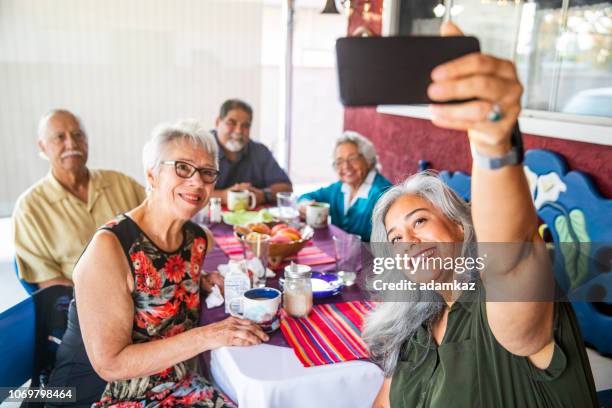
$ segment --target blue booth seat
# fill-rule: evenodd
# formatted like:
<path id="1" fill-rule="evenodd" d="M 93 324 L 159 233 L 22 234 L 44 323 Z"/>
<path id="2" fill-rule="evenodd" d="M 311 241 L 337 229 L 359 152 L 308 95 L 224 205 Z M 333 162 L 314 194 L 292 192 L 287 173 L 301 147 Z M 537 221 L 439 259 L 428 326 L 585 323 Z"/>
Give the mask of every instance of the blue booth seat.
<path id="1" fill-rule="evenodd" d="M 30 386 L 45 386 L 55 362 L 55 355 L 58 347 L 57 340 L 62 338 L 67 326 L 67 315 L 69 304 L 73 297 L 73 288 L 68 286 L 56 285 L 38 290 L 26 299 L 0 314 L 0 387 L 18 387 L 31 380 Z"/>
<path id="2" fill-rule="evenodd" d="M 13 262 L 14 266 L 14 270 L 17 278 L 22 286 L 26 291 L 27 293 L 31 295 L 33 293 L 37 290 L 38 290 L 38 285 L 30 283 L 22 279 L 19 274 L 19 269 L 16 257 L 15 257 Z"/>
<path id="3" fill-rule="evenodd" d="M 34 299 L 30 297 L 0 314 L 0 385 L 4 387 L 13 387 L 20 386 L 30 379 L 32 375 L 34 363 L 35 337 L 35 323 L 36 317 Z"/>

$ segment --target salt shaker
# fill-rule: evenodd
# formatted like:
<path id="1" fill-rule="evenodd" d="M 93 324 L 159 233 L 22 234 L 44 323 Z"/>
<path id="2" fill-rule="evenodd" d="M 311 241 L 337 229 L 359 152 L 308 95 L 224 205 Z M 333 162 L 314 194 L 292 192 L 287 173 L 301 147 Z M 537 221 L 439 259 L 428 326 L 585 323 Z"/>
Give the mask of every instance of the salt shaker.
<path id="1" fill-rule="evenodd" d="M 210 216 L 210 222 L 213 223 L 220 223 L 222 219 L 221 198 L 217 197 L 213 197 L 211 198 L 210 199 L 210 205 L 209 203 L 210 208 L 209 212 Z"/>
<path id="2" fill-rule="evenodd" d="M 208 225 L 210 221 L 209 219 L 210 205 L 211 204 L 207 204 L 204 208 L 200 210 L 197 214 L 192 217 L 192 221 L 198 224 L 203 225 Z"/>
<path id="3" fill-rule="evenodd" d="M 292 317 L 303 317 L 308 315 L 312 309 L 313 301 L 311 278 L 311 268 L 306 265 L 300 265 L 293 263 L 285 268 L 285 277 L 283 295 L 285 311 Z"/>

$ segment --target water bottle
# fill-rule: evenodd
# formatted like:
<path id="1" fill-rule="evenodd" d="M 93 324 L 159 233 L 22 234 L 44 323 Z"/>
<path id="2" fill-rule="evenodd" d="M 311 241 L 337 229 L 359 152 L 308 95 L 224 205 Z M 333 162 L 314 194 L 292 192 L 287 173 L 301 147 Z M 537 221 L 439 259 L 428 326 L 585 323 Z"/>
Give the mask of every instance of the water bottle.
<path id="1" fill-rule="evenodd" d="M 246 269 L 244 261 L 238 262 L 230 262 L 229 267 L 229 272 L 226 274 L 224 282 L 225 304 L 225 312 L 230 314 L 230 305 L 234 299 L 240 298 L 251 286 L 251 282 Z"/>

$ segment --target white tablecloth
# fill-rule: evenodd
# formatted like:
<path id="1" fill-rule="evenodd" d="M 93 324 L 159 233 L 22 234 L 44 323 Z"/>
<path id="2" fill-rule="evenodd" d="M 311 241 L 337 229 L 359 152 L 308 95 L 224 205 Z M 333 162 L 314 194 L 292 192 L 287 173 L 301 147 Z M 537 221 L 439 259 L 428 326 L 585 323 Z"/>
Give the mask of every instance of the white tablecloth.
<path id="1" fill-rule="evenodd" d="M 291 348 L 263 344 L 250 347 L 226 347 L 214 350 L 211 354 L 211 373 L 217 385 L 242 408 L 344 408 L 370 408 L 383 380 L 382 371 L 372 363 L 364 361 L 355 361 L 305 368 L 297 358 Z"/>

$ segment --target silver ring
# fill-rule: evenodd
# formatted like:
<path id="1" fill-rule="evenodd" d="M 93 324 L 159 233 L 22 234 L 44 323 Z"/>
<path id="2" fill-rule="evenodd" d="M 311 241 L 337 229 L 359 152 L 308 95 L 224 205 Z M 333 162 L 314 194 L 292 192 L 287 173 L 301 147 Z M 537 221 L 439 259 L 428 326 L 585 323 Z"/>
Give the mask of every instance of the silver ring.
<path id="1" fill-rule="evenodd" d="M 494 104 L 491 110 L 488 115 L 487 119 L 492 122 L 497 122 L 501 120 L 504 116 L 504 115 L 501 108 L 499 104 Z"/>

